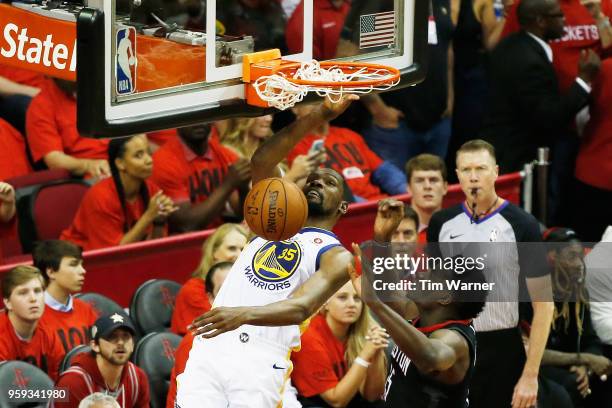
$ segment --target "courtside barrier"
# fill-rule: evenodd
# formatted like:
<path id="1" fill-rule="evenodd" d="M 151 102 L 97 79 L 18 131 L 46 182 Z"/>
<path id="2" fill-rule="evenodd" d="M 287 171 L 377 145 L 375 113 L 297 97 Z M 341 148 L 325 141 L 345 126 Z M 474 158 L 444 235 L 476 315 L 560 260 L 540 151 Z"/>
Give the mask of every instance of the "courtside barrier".
<path id="1" fill-rule="evenodd" d="M 206 230 L 121 246 L 84 252 L 84 265 L 87 271 L 86 280 L 83 292 L 96 292 L 111 298 L 124 307 L 128 305 L 132 295 L 138 286 L 147 280 L 155 278 L 175 280 L 180 283 L 185 282 L 199 263 L 202 243 L 215 230 Z M 348 247 L 353 242 L 361 242 L 372 238 L 372 227 L 377 209 L 377 202 L 350 204 L 348 213 L 341 219 L 334 230 L 342 243 Z M 521 174 L 517 172 L 499 177 L 496 184 L 497 193 L 502 197 L 516 204 L 520 203 Z M 444 201 L 445 207 L 462 202 L 464 197 L 459 185 L 450 185 Z M 410 193 L 395 197 L 404 202 L 410 202 Z M 16 265 L 17 264 L 0 266 L 0 275 Z"/>

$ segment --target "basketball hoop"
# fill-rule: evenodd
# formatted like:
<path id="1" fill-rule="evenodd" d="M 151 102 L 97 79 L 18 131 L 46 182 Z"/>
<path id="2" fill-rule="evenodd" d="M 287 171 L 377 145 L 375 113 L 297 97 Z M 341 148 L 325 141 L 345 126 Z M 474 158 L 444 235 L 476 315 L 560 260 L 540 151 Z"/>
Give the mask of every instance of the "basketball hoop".
<path id="1" fill-rule="evenodd" d="M 326 97 L 334 102 L 339 101 L 345 93 L 365 94 L 375 90 L 382 91 L 387 90 L 399 83 L 401 74 L 398 69 L 378 64 L 358 62 L 332 61 L 319 62 L 315 60 L 303 63 L 279 60 L 280 58 L 268 60 L 258 58 L 254 61 L 247 58 L 245 62 L 243 80 L 248 83 L 247 87 L 247 102 L 254 105 L 267 107 L 271 106 L 281 110 L 287 109 L 302 101 L 309 92 L 313 92 L 322 97 Z"/>

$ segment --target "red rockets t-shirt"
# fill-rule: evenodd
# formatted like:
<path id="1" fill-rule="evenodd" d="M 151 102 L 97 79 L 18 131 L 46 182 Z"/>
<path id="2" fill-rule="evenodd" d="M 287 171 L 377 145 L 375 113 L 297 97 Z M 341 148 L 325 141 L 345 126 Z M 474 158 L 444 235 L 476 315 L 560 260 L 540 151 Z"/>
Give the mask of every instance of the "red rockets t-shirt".
<path id="1" fill-rule="evenodd" d="M 76 346 L 89 343 L 89 329 L 94 323 L 98 316 L 91 305 L 78 299 L 73 297 L 73 309 L 67 312 L 55 310 L 46 304 L 45 310 L 41 319 L 41 323 L 53 333 L 54 333 L 65 354 Z"/>
<path id="2" fill-rule="evenodd" d="M 354 195 L 370 200 L 374 200 L 386 197 L 377 186 L 371 183 L 371 175 L 383 162 L 366 144 L 360 135 L 348 129 L 330 126 L 328 134 L 324 138 L 324 145 L 328 158 L 324 166 L 335 170 L 342 175 Z M 315 140 L 322 139 L 322 136 L 312 134 L 303 138 L 287 156 L 290 165 L 298 155 L 306 155 Z"/>
<path id="3" fill-rule="evenodd" d="M 549 42 L 553 52 L 553 63 L 558 79 L 561 92 L 566 92 L 575 80 L 578 73 L 578 64 L 581 50 L 591 48 L 596 52 L 608 54 L 612 49 L 602 50 L 597 25 L 587 9 L 581 5 L 579 0 L 560 0 L 561 9 L 565 15 L 564 36 L 560 39 Z M 516 14 L 516 9 L 520 1 L 516 0 L 511 9 L 504 27 L 503 36 L 520 30 Z M 607 16 L 612 16 L 612 0 L 602 0 L 601 10 Z"/>
<path id="4" fill-rule="evenodd" d="M 58 376 L 58 369 L 64 354 L 63 349 L 50 329 L 46 327 L 40 321 L 37 326 L 32 337 L 29 341 L 23 340 L 18 337 L 12 325 L 6 312 L 0 312 L 0 361 L 13 360 L 17 360 L 24 361 L 36 366 L 45 372 L 55 381 Z"/>
<path id="5" fill-rule="evenodd" d="M 222 183 L 229 168 L 239 158 L 235 153 L 221 144 L 218 139 L 214 126 L 211 131 L 215 132 L 209 138 L 207 152 L 202 156 L 197 156 L 186 146 L 182 142 L 179 136 L 171 138 L 153 155 L 154 163 L 152 180 L 170 197 L 176 202 L 188 202 L 195 204 L 206 200 L 212 192 Z"/>

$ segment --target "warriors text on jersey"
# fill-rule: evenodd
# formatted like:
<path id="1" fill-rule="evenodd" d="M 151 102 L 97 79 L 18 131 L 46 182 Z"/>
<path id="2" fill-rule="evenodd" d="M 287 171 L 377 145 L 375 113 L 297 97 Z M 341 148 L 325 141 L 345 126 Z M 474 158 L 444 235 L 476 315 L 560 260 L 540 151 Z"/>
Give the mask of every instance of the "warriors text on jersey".
<path id="1" fill-rule="evenodd" d="M 213 307 L 222 306 L 261 306 L 286 299 L 318 269 L 321 256 L 330 249 L 340 245 L 336 236 L 329 231 L 312 227 L 306 227 L 293 237 L 285 241 L 273 242 L 257 237 L 248 244 L 232 267 L 215 300 Z M 298 326 L 269 327 L 243 326 L 240 330 L 288 347 L 299 346 L 300 332 Z"/>

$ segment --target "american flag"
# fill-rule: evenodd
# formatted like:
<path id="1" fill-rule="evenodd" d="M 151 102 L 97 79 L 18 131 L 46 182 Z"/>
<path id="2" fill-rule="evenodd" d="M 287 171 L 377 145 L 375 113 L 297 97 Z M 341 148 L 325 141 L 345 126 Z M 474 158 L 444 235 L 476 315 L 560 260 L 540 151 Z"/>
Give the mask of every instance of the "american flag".
<path id="1" fill-rule="evenodd" d="M 366 48 L 375 47 L 393 44 L 395 40 L 395 14 L 394 10 L 389 12 L 378 13 L 360 16 L 360 48 Z"/>

